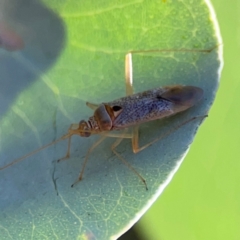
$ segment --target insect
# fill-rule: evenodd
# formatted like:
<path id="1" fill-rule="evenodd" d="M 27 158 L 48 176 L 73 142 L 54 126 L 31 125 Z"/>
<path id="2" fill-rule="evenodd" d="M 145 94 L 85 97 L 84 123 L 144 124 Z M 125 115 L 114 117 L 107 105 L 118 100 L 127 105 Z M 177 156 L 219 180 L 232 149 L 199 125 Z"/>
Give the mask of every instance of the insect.
<path id="1" fill-rule="evenodd" d="M 177 129 L 183 125 L 199 117 L 192 118 L 186 121 L 176 128 L 162 136 L 152 141 L 145 145 L 140 147 L 138 141 L 138 127 L 143 123 L 171 116 L 195 106 L 203 97 L 203 90 L 196 86 L 192 86 L 176 85 L 157 88 L 139 93 L 133 95 L 132 78 L 132 54 L 143 51 L 137 51 L 126 54 L 125 61 L 126 97 L 121 98 L 107 103 L 95 104 L 87 102 L 86 105 L 94 111 L 93 115 L 87 121 L 82 120 L 77 124 L 71 124 L 67 133 L 60 138 L 0 168 L 2 170 L 19 162 L 60 141 L 68 139 L 68 145 L 66 155 L 57 161 L 68 159 L 70 155 L 71 139 L 73 135 L 78 135 L 82 137 L 88 137 L 94 134 L 99 134 L 101 135 L 100 139 L 91 146 L 87 153 L 81 170 L 77 180 L 71 185 L 73 186 L 82 179 L 85 167 L 90 153 L 107 137 L 114 137 L 118 139 L 113 144 L 111 148 L 115 155 L 125 163 L 142 181 L 147 189 L 147 185 L 145 179 L 119 154 L 116 150 L 116 148 L 124 138 L 130 138 L 132 142 L 132 149 L 134 153 L 138 153 L 154 143 Z M 208 50 L 195 50 L 202 52 L 209 52 L 213 49 Z M 162 50 L 150 50 L 143 52 L 160 51 Z M 132 130 L 129 134 L 128 128 L 132 126 Z M 199 116 L 203 118 L 207 116 Z M 188 51 L 186 50 L 178 50 L 181 51 Z M 116 131 L 113 130 L 123 130 L 114 132 Z"/>

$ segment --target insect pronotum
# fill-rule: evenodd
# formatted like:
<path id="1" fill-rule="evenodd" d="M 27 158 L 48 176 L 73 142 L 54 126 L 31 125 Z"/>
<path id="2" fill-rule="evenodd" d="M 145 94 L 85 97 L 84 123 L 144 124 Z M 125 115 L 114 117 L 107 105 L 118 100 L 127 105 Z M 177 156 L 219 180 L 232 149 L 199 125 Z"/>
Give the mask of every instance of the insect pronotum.
<path id="1" fill-rule="evenodd" d="M 99 134 L 101 135 L 100 139 L 89 148 L 87 153 L 81 170 L 77 180 L 72 185 L 72 186 L 82 179 L 85 167 L 90 153 L 107 137 L 114 137 L 118 139 L 110 146 L 115 155 L 135 173 L 142 181 L 147 189 L 147 185 L 145 179 L 119 154 L 116 150 L 116 148 L 124 138 L 130 138 L 132 141 L 132 149 L 134 153 L 138 153 L 162 138 L 171 133 L 185 124 L 197 118 L 203 118 L 207 116 L 194 117 L 184 122 L 180 125 L 143 146 L 139 147 L 138 138 L 138 129 L 140 124 L 162 118 L 171 116 L 195 106 L 203 97 L 203 90 L 196 86 L 192 86 L 176 85 L 157 88 L 139 93 L 133 95 L 132 78 L 132 53 L 174 51 L 193 51 L 209 53 L 214 49 L 206 50 L 193 50 L 181 49 L 179 50 L 159 50 L 137 51 L 133 51 L 126 54 L 125 63 L 126 97 L 121 98 L 107 103 L 95 104 L 87 102 L 86 105 L 94 111 L 93 115 L 87 121 L 82 120 L 77 124 L 71 124 L 68 130 L 68 133 L 56 140 L 36 150 L 31 152 L 24 156 L 0 168 L 0 171 L 11 166 L 62 140 L 68 139 L 68 148 L 65 156 L 57 161 L 64 160 L 70 158 L 71 137 L 74 135 L 78 135 L 82 137 L 88 137 L 93 134 Z M 133 127 L 131 133 L 126 131 L 128 127 Z M 117 133 L 112 131 L 114 130 L 124 130 Z"/>

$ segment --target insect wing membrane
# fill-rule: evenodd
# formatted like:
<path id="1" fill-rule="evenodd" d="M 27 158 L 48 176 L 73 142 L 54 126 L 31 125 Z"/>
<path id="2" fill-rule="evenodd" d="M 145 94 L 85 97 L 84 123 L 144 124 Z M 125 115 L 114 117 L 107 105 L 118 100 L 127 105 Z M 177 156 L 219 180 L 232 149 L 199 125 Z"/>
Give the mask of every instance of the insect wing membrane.
<path id="1" fill-rule="evenodd" d="M 174 86 L 170 88 L 161 95 L 161 97 L 174 103 L 175 105 L 175 107 L 180 109 L 178 110 L 181 111 L 182 111 L 195 105 L 202 99 L 203 95 L 203 91 L 201 88 L 193 86 Z M 178 112 L 176 108 L 175 112 Z"/>

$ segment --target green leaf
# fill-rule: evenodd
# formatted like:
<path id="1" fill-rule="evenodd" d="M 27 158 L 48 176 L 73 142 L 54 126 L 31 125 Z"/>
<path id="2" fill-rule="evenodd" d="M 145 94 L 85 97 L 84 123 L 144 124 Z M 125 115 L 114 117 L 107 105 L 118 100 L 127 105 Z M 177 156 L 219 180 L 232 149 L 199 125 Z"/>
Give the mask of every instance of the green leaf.
<path id="1" fill-rule="evenodd" d="M 1 110 L 1 150 L 0 161 L 1 167 L 41 146 L 49 143 L 65 134 L 70 124 L 87 118 L 93 114 L 85 105 L 86 101 L 97 103 L 106 102 L 125 96 L 124 57 L 129 50 L 175 49 L 175 51 L 142 54 L 134 54 L 133 59 L 133 84 L 136 92 L 167 85 L 178 84 L 200 86 L 204 91 L 204 100 L 194 108 L 170 118 L 141 125 L 140 138 L 141 145 L 180 125 L 193 117 L 206 115 L 212 103 L 217 89 L 221 67 L 221 51 L 222 45 L 218 46 L 220 37 L 216 33 L 216 24 L 205 1 L 106 1 L 46 1 L 42 3 L 23 1 L 10 1 L 0 10 L 4 15 L 3 24 L 15 34 L 12 51 L 20 49 L 20 38 L 24 43 L 24 50 L 17 52 L 1 51 L 0 82 Z M 85 138 L 73 137 L 70 159 L 59 163 L 55 161 L 65 155 L 67 147 L 67 141 L 60 142 L 16 164 L 0 171 L 0 193 L 1 197 L 0 232 L 2 239 L 58 239 L 113 239 L 119 236 L 134 224 L 151 205 L 170 181 L 180 165 L 202 120 L 198 119 L 185 125 L 160 141 L 137 154 L 132 153 L 130 141 L 125 139 L 116 150 L 146 179 L 149 190 L 147 192 L 140 179 L 117 158 L 111 151 L 112 138 L 107 139 L 91 153 L 84 174 L 84 179 L 73 188 L 69 187 L 77 178 L 87 152 L 98 137 Z M 0 35 L 9 44 L 8 29 Z M 199 52 L 198 49 L 213 50 L 209 52 Z M 193 51 L 176 51 L 178 49 L 189 49 Z"/>

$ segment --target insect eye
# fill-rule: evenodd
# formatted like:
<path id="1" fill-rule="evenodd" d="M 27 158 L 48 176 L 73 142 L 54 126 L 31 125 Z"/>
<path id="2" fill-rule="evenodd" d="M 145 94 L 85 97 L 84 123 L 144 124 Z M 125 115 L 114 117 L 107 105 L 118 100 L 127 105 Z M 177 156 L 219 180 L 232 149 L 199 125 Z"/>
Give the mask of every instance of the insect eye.
<path id="1" fill-rule="evenodd" d="M 112 107 L 113 111 L 115 111 L 116 112 L 121 110 L 123 108 L 119 106 L 114 106 Z"/>

